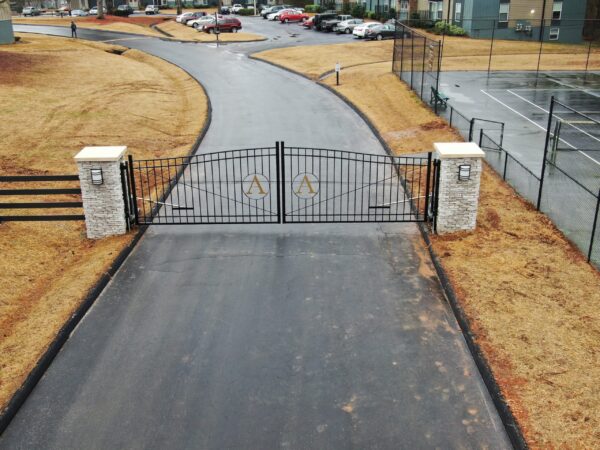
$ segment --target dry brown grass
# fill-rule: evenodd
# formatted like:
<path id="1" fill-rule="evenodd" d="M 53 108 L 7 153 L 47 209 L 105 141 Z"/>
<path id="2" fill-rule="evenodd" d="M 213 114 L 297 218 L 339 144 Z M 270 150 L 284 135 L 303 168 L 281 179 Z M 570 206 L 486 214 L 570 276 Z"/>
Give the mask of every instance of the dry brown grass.
<path id="1" fill-rule="evenodd" d="M 126 145 L 137 158 L 147 158 L 187 154 L 206 118 L 208 101 L 198 84 L 181 70 L 163 61 L 135 50 L 69 39 L 23 35 L 19 44 L 0 47 L 0 106 L 0 174 L 76 174 L 73 156 L 85 145 Z M 0 409 L 4 407 L 44 351 L 50 341 L 80 303 L 89 289 L 106 270 L 119 252 L 131 239 L 130 235 L 95 241 L 86 240 L 84 224 L 78 222 L 10 223 L 0 224 L 0 370 Z M 108 51 L 126 52 L 121 56 Z"/>
<path id="2" fill-rule="evenodd" d="M 316 80 L 324 73 L 334 69 L 336 62 L 340 63 L 343 69 L 358 64 L 378 63 L 384 61 L 391 61 L 393 46 L 393 41 L 374 42 L 355 42 L 344 44 L 323 45 L 318 47 L 318 51 L 313 51 L 314 46 L 303 46 L 287 48 L 285 53 L 278 49 L 264 51 L 255 55 L 261 59 L 279 64 L 308 76 Z"/>
<path id="3" fill-rule="evenodd" d="M 544 215 L 539 213 L 523 200 L 487 166 L 482 179 L 478 224 L 475 232 L 432 237 L 433 245 L 476 332 L 476 337 L 493 369 L 494 374 L 518 419 L 531 446 L 535 448 L 598 448 L 600 444 L 600 390 L 597 386 L 600 375 L 600 276 Z M 399 154 L 431 150 L 433 141 L 458 141 L 460 137 L 443 123 L 391 72 L 389 63 L 354 67 L 343 72 L 338 90 L 363 111 L 376 126 L 392 149 Z M 283 49 L 279 60 L 275 51 L 268 52 L 270 61 L 288 66 L 288 49 Z M 309 61 L 305 74 L 314 74 L 319 70 Z M 321 53 L 321 47 L 311 47 L 312 54 Z M 324 81 L 334 87 L 333 76 Z"/>
<path id="4" fill-rule="evenodd" d="M 176 39 L 181 40 L 204 42 L 216 42 L 216 35 L 200 32 L 199 32 L 191 27 L 178 23 L 173 20 L 171 20 L 161 24 L 156 27 L 170 34 Z M 261 41 L 267 39 L 263 36 L 255 34 L 242 32 L 232 33 L 227 32 L 219 34 L 219 41 L 224 42 L 244 42 Z"/>
<path id="5" fill-rule="evenodd" d="M 323 74 L 334 69 L 336 61 L 341 63 L 343 69 L 356 65 L 392 61 L 393 40 L 378 42 L 357 42 L 319 46 L 319 52 L 313 52 L 311 47 L 295 47 L 287 49 L 287 53 L 283 54 L 276 49 L 262 52 L 258 55 L 261 59 L 282 64 L 291 69 L 305 74 L 316 80 Z M 476 70 L 488 70 L 490 40 L 452 37 L 446 37 L 444 45 L 442 70 L 449 71 Z M 505 71 L 528 70 L 537 70 L 539 43 L 512 41 L 495 41 L 491 70 Z M 540 70 L 584 70 L 586 65 L 587 45 L 552 44 L 546 42 L 540 64 Z M 589 70 L 600 70 L 600 52 L 596 50 L 590 55 Z M 440 40 L 440 36 L 430 35 L 432 39 Z"/>
<path id="6" fill-rule="evenodd" d="M 79 28 L 128 33 L 157 37 L 161 37 L 163 35 L 150 28 L 150 25 L 161 22 L 164 19 L 156 18 L 151 16 L 145 17 L 131 18 L 112 16 L 106 16 L 104 20 L 99 20 L 94 17 L 53 17 L 40 16 L 36 17 L 13 18 L 14 24 L 25 24 L 44 25 L 61 26 L 68 27 L 73 19 Z"/>

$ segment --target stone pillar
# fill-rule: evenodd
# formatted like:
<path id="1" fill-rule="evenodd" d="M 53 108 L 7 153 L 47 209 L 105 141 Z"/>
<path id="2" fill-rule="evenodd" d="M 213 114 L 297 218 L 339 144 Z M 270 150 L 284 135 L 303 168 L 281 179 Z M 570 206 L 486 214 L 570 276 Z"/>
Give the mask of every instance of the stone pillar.
<path id="1" fill-rule="evenodd" d="M 486 155 L 476 143 L 435 143 L 436 156 L 440 161 L 440 170 L 437 218 L 437 230 L 439 234 L 461 231 L 470 231 L 475 230 L 479 198 L 480 182 L 482 167 L 482 160 Z"/>
<path id="2" fill-rule="evenodd" d="M 75 157 L 78 168 L 88 238 L 95 239 L 127 233 L 127 226 L 125 216 L 125 208 L 120 167 L 127 149 L 126 145 L 115 147 L 84 147 Z"/>

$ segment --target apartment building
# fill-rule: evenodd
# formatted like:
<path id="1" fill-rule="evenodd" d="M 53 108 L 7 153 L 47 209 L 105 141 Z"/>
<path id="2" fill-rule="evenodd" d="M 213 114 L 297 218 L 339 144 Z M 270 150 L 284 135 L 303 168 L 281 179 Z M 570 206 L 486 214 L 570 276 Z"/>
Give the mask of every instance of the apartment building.
<path id="1" fill-rule="evenodd" d="M 419 0 L 417 8 L 423 18 L 434 20 L 447 20 L 464 28 L 471 37 L 489 38 L 493 35 L 498 39 L 540 40 L 573 43 L 581 42 L 586 12 L 586 0 Z"/>

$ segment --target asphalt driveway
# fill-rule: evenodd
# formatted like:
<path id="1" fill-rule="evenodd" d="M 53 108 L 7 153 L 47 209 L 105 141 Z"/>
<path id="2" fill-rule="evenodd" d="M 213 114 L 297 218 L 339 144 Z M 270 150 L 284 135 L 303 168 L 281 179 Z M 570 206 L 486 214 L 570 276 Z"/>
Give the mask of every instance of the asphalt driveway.
<path id="1" fill-rule="evenodd" d="M 356 448 L 510 448 L 506 434 L 443 295 L 415 224 L 353 225 L 152 226 L 83 320 L 0 440 L 1 449 L 207 448 L 293 449 Z M 212 125 L 198 152 L 271 145 L 275 142 L 383 154 L 383 149 L 364 122 L 338 98 L 311 82 L 227 49 L 142 38 L 120 42 L 175 62 L 204 83 L 213 106 Z M 105 40 L 119 35 L 80 30 L 80 37 Z"/>

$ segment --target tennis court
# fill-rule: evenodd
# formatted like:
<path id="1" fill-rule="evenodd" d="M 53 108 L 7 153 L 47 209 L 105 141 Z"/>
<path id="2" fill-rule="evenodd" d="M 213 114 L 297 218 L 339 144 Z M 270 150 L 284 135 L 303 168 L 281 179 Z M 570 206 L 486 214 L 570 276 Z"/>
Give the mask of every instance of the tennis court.
<path id="1" fill-rule="evenodd" d="M 597 226 L 600 182 L 600 75 L 558 72 L 536 74 L 527 72 L 509 73 L 493 73 L 488 77 L 487 72 L 443 72 L 440 79 L 440 90 L 450 99 L 448 103 L 467 118 L 481 118 L 505 123 L 502 136 L 497 124 L 478 121 L 472 140 L 478 141 L 480 129 L 493 141 L 510 153 L 509 157 L 487 139 L 485 148 L 487 160 L 519 193 L 536 205 L 539 198 L 541 210 L 596 264 L 600 265 L 600 233 Z M 548 145 L 547 161 L 541 197 L 538 198 L 546 139 L 546 130 L 550 124 L 551 133 Z M 555 100 L 552 119 L 549 124 L 551 100 L 554 95 Z"/>
<path id="2" fill-rule="evenodd" d="M 588 188 L 596 192 L 600 184 L 600 126 L 595 122 L 600 121 L 600 75 L 595 73 L 589 74 L 585 78 L 579 73 L 554 72 L 538 74 L 525 72 L 493 73 L 488 77 L 487 72 L 441 72 L 440 88 L 450 99 L 449 103 L 467 117 L 478 117 L 504 122 L 505 126 L 503 147 L 537 175 L 541 173 L 551 96 L 588 117 L 582 117 L 565 108 L 561 107 L 554 111 L 555 117 L 561 119 L 560 138 L 555 148 L 557 163 Z M 495 130 L 485 130 L 493 139 Z"/>

